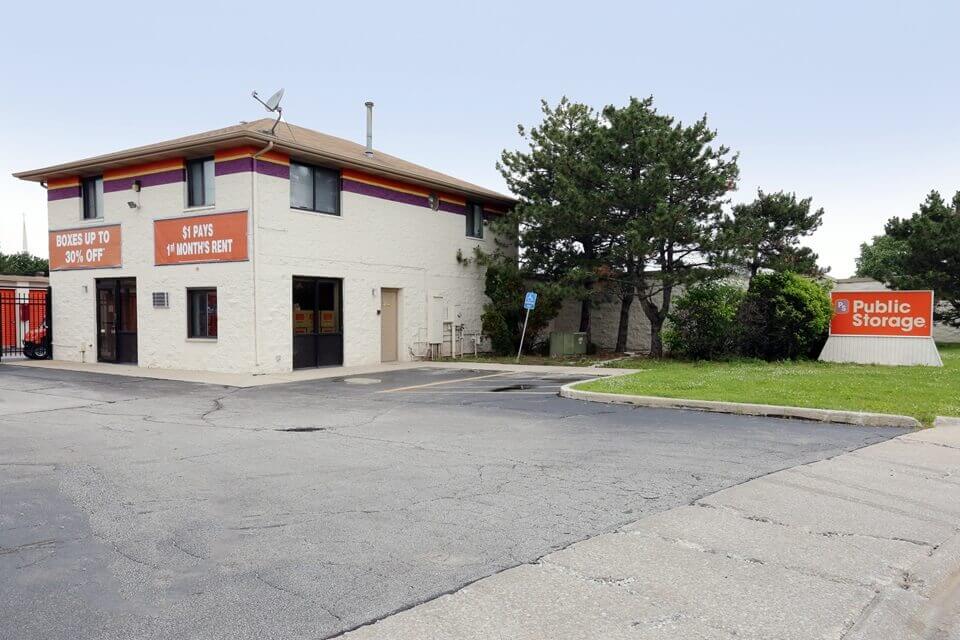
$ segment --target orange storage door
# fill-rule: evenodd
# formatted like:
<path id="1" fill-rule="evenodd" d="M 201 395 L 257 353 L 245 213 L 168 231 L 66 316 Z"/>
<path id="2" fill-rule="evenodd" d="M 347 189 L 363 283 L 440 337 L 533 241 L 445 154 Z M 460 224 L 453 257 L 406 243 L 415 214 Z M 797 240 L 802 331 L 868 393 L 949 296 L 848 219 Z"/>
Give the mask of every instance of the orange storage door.
<path id="1" fill-rule="evenodd" d="M 29 322 L 28 331 L 35 329 L 43 325 L 46 320 L 47 314 L 47 291 L 44 289 L 31 289 L 29 292 Z"/>
<path id="2" fill-rule="evenodd" d="M 12 348 L 16 347 L 18 310 L 16 306 L 14 289 L 0 289 L 0 321 L 2 321 L 2 326 L 0 326 L 0 344 L 4 348 Z"/>

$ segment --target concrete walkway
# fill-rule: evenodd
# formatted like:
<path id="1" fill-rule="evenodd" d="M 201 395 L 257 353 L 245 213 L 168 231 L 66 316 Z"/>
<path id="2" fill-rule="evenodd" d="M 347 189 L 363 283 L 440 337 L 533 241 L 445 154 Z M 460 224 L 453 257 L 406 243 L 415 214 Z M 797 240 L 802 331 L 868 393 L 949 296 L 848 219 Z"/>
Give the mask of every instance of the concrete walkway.
<path id="1" fill-rule="evenodd" d="M 876 638 L 931 639 L 960 638 L 960 424 L 944 424 L 829 459 L 777 472 L 710 495 L 685 506 L 643 519 L 614 532 L 588 539 L 529 563 L 515 567 L 346 635 L 349 640 L 456 639 L 705 639 L 746 638 L 867 640 Z"/>
<path id="2" fill-rule="evenodd" d="M 393 371 L 426 367 L 468 370 L 513 371 L 539 374 L 546 373 L 563 373 L 577 375 L 611 376 L 632 373 L 636 370 L 611 368 L 485 363 L 462 361 L 419 361 L 302 369 L 284 373 L 260 374 L 245 374 L 142 367 L 132 365 L 105 363 L 82 363 L 54 360 L 3 360 L 3 364 L 17 366 L 176 381 L 201 383 L 244 388 L 286 383 L 354 376 L 363 376 Z"/>

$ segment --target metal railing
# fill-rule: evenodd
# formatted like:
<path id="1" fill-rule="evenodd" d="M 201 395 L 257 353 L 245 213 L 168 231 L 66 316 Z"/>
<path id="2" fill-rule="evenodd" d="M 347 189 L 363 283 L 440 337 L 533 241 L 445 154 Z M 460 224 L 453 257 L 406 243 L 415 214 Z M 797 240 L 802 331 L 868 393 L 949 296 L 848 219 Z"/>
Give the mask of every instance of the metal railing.
<path id="1" fill-rule="evenodd" d="M 50 288 L 13 287 L 7 288 L 0 287 L 0 359 L 22 358 L 43 359 L 51 359 L 52 331 L 51 304 L 52 297 Z"/>

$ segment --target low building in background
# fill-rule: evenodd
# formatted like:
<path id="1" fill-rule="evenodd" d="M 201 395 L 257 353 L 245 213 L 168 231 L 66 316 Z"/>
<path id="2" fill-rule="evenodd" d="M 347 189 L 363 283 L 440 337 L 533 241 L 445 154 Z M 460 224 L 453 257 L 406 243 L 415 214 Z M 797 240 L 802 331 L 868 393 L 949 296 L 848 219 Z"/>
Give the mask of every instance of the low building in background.
<path id="1" fill-rule="evenodd" d="M 495 246 L 487 223 L 513 206 L 512 198 L 354 143 L 282 122 L 271 134 L 272 120 L 262 120 L 14 175 L 47 187 L 54 359 L 130 363 L 151 367 L 251 373 L 287 372 L 295 368 L 403 360 L 458 348 L 464 336 L 479 335 L 484 292 L 484 270 L 459 263 L 456 256 Z"/>

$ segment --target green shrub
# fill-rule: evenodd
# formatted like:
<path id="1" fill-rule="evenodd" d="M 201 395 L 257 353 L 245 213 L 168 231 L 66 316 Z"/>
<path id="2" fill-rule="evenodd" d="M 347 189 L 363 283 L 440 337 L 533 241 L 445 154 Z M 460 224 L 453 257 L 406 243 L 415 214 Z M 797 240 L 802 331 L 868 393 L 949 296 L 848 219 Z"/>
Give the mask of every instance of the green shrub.
<path id="1" fill-rule="evenodd" d="M 491 338 L 493 351 L 500 355 L 516 354 L 519 346 L 525 313 L 523 306 L 524 295 L 529 289 L 538 293 L 537 306 L 530 314 L 525 343 L 525 351 L 529 352 L 539 335 L 559 312 L 565 295 L 565 290 L 560 286 L 549 283 L 530 284 L 516 265 L 508 262 L 496 262 L 487 266 L 485 281 L 485 292 L 490 301 L 484 305 L 481 321 L 483 333 Z"/>
<path id="2" fill-rule="evenodd" d="M 757 274 L 753 279 L 737 314 L 740 331 L 740 351 L 742 355 L 770 360 L 794 359 L 817 357 L 827 337 L 831 313 L 831 306 L 827 287 L 811 279 L 787 272 Z"/>
<path id="3" fill-rule="evenodd" d="M 691 359 L 714 359 L 732 355 L 738 346 L 737 315 L 744 293 L 742 289 L 734 286 L 716 283 L 704 283 L 692 287 L 676 302 L 668 317 L 668 325 L 664 333 L 664 341 L 671 355 Z"/>

